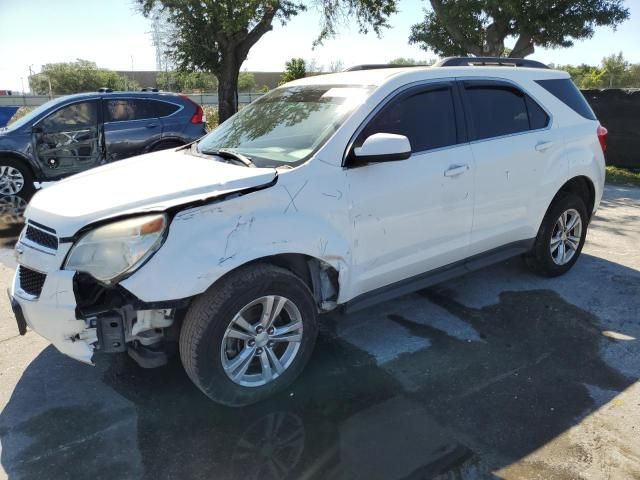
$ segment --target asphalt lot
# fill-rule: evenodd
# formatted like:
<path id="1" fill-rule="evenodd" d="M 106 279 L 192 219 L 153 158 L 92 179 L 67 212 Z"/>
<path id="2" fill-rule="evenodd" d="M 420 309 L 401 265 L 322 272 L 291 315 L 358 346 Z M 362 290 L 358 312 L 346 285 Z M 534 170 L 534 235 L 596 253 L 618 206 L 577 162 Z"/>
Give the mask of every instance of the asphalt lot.
<path id="1" fill-rule="evenodd" d="M 308 479 L 474 479 L 485 478 L 544 479 L 624 479 L 640 477 L 640 189 L 609 186 L 596 220 L 592 223 L 582 258 L 568 275 L 552 280 L 535 277 L 516 259 L 415 294 L 345 317 L 337 315 L 325 317 L 315 354 L 306 371 L 290 389 L 265 403 L 242 409 L 222 408 L 210 402 L 190 383 L 178 363 L 152 371 L 141 370 L 125 357 L 91 367 L 64 357 L 32 331 L 20 338 L 5 295 L 0 297 L 0 478 L 21 479 L 47 478 Z M 13 272 L 12 240 L 20 226 L 0 226 L 0 289 L 5 290 Z"/>

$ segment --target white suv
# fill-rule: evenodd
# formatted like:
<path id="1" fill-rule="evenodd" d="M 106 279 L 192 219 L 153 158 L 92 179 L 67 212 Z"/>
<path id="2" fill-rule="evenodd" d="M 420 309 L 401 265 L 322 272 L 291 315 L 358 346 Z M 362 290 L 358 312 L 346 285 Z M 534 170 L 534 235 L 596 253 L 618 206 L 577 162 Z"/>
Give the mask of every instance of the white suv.
<path id="1" fill-rule="evenodd" d="M 588 225 L 602 197 L 605 167 L 606 132 L 567 74 L 524 60 L 507 67 L 498 60 L 454 58 L 432 67 L 370 68 L 303 79 L 282 86 L 249 105 L 198 142 L 176 150 L 153 153 L 90 170 L 36 193 L 26 212 L 27 223 L 15 248 L 19 264 L 10 294 L 21 333 L 28 325 L 67 355 L 89 364 L 96 353 L 126 352 L 145 368 L 164 364 L 172 345 L 178 344 L 183 366 L 195 384 L 214 401 L 239 406 L 257 401 L 291 384 L 310 358 L 317 333 L 318 314 L 340 307 L 349 311 L 416 290 L 521 253 L 536 272 L 553 277 L 569 270 L 580 255 Z"/>

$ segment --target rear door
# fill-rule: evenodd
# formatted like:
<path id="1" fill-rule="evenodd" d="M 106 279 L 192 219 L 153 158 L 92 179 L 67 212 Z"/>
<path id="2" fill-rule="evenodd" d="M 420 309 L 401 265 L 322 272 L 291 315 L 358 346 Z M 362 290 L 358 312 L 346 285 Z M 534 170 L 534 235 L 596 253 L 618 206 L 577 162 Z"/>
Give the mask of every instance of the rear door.
<path id="1" fill-rule="evenodd" d="M 104 98 L 103 102 L 104 110 L 104 133 L 107 161 L 111 162 L 144 153 L 148 146 L 162 139 L 162 124 L 157 115 L 157 110 L 152 100 L 137 98 Z"/>
<path id="2" fill-rule="evenodd" d="M 479 253 L 514 242 L 533 238 L 537 234 L 535 224 L 531 219 L 532 215 L 538 216 L 539 192 L 544 187 L 545 178 L 556 179 L 555 175 L 547 175 L 550 168 L 566 168 L 562 160 L 563 142 L 558 129 L 554 127 L 552 117 L 533 98 L 516 85 L 503 80 L 464 80 L 460 82 L 468 124 L 472 150 L 476 165 L 474 222 L 471 239 L 470 256 Z"/>

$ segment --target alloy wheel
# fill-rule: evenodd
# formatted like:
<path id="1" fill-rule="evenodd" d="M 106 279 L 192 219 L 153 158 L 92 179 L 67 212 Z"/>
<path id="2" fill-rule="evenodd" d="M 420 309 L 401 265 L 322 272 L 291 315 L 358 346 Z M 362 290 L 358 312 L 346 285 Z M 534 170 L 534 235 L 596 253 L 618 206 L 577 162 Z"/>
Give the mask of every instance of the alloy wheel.
<path id="1" fill-rule="evenodd" d="M 0 168 L 0 194 L 5 195 L 14 195 L 20 192 L 23 188 L 25 182 L 22 173 L 17 169 L 11 166 L 3 165 Z"/>
<path id="2" fill-rule="evenodd" d="M 303 332 L 302 317 L 298 308 L 292 301 L 283 296 L 271 295 L 258 298 L 245 306 L 235 315 L 226 330 L 222 340 L 221 357 L 223 368 L 226 374 L 233 382 L 246 387 L 255 387 L 264 385 L 273 381 L 284 373 L 293 362 L 300 348 Z"/>
<path id="3" fill-rule="evenodd" d="M 550 247 L 551 257 L 556 265 L 565 265 L 574 257 L 579 247 L 582 235 L 582 220 L 578 211 L 574 209 L 568 209 L 562 213 L 556 222 L 551 236 Z"/>

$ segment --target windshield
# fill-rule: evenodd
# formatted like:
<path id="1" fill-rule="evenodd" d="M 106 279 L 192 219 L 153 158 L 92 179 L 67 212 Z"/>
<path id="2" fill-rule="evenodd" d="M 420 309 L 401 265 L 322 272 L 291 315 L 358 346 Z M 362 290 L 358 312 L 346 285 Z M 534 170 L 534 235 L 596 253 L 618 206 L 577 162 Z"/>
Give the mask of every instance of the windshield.
<path id="1" fill-rule="evenodd" d="M 205 137 L 198 144 L 197 151 L 204 153 L 218 151 L 222 149 L 243 154 L 250 158 L 258 167 L 290 165 L 295 166 L 307 160 L 337 129 L 357 106 L 361 105 L 374 87 L 326 85 L 311 85 L 280 88 L 269 93 L 244 108 Z"/>
<path id="2" fill-rule="evenodd" d="M 14 122 L 8 125 L 6 129 L 11 130 L 18 129 L 30 123 L 42 113 L 61 101 L 59 99 L 55 99 L 49 101 L 33 110 Z"/>

